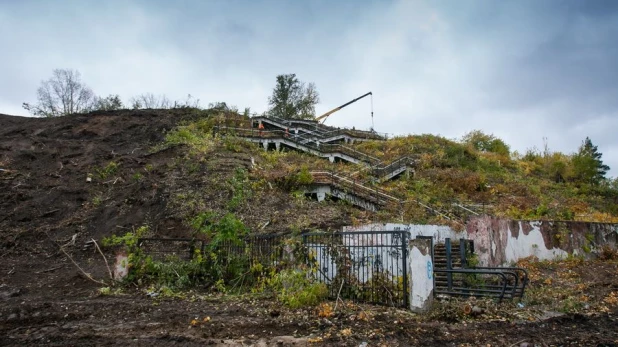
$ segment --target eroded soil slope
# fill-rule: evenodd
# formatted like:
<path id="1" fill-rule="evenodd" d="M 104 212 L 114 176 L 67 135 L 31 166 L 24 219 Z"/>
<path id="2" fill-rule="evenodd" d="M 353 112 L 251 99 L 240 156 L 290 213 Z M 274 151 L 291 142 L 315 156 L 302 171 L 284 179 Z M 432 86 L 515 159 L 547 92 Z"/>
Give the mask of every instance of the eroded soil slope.
<path id="1" fill-rule="evenodd" d="M 518 307 L 514 304 L 488 307 L 481 317 L 462 317 L 457 303 L 449 309 L 422 318 L 406 311 L 340 302 L 333 316 L 324 319 L 315 309 L 288 310 L 269 298 L 211 296 L 203 287 L 176 299 L 150 298 L 143 291 L 126 288 L 119 294 L 105 297 L 98 292 L 101 286 L 86 278 L 61 250 L 61 245 L 84 270 L 96 278 L 107 278 L 106 269 L 100 256 L 89 241 L 125 232 L 141 225 L 149 225 L 152 236 L 185 237 L 193 233 L 186 221 L 196 205 L 216 211 L 229 208 L 229 182 L 239 168 L 248 171 L 250 184 L 259 183 L 259 193 L 248 196 L 233 210 L 252 231 L 267 232 L 285 231 L 292 225 L 327 229 L 350 223 L 349 207 L 290 198 L 290 193 L 273 182 L 260 181 L 261 160 L 253 149 L 241 146 L 232 151 L 219 146 L 204 159 L 189 155 L 186 146 L 164 146 L 166 133 L 184 121 L 211 116 L 207 111 L 184 110 L 104 112 L 51 119 L 40 119 L 0 116 L 0 345 L 306 345 L 313 342 L 329 345 L 367 345 L 473 346 L 490 344 L 494 346 L 554 345 L 609 346 L 618 342 L 615 299 L 618 288 L 616 263 L 576 264 L 565 273 L 554 270 L 542 276 L 569 274 L 549 281 L 539 276 L 534 283 L 539 310 Z M 552 303 L 585 296 L 590 302 L 570 307 L 578 312 L 548 319 L 543 318 L 544 310 L 555 310 Z M 570 291 L 564 294 L 557 286 L 559 278 L 570 281 Z M 604 274 L 596 277 L 583 277 L 587 273 Z M 573 274 L 582 274 L 576 282 Z"/>
<path id="2" fill-rule="evenodd" d="M 0 255 L 7 252 L 38 252 L 41 246 L 46 245 L 56 249 L 58 241 L 69 240 L 77 233 L 77 241 L 93 238 L 97 239 L 142 225 L 149 225 L 156 236 L 188 236 L 187 223 L 178 212 L 180 206 L 171 206 L 169 202 L 181 194 L 189 195 L 197 191 L 205 193 L 197 197 L 199 203 L 213 209 L 222 208 L 229 197 L 220 185 L 238 169 L 251 169 L 252 163 L 250 151 L 230 152 L 221 147 L 187 169 L 187 162 L 197 160 L 187 155 L 185 146 L 162 146 L 166 132 L 187 121 L 211 116 L 208 111 L 186 110 L 142 110 L 132 111 L 102 112 L 51 119 L 40 119 L 5 116 L 0 115 L 0 215 Z M 272 187 L 267 194 L 259 194 L 251 197 L 250 208 L 236 211 L 251 230 L 260 228 L 267 232 L 283 231 L 289 222 L 300 215 L 308 217 L 318 225 L 329 225 L 329 219 L 344 223 L 336 209 L 324 210 L 322 204 L 305 204 L 299 208 L 289 201 L 288 192 Z"/>

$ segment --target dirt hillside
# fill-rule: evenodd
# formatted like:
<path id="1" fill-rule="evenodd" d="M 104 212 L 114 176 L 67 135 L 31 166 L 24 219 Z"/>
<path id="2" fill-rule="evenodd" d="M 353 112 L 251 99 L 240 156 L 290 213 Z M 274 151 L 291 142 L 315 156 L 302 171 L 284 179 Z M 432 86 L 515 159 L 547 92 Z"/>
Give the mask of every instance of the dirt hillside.
<path id="1" fill-rule="evenodd" d="M 485 315 L 477 319 L 456 315 L 420 317 L 407 311 L 368 305 L 330 303 L 339 309 L 329 319 L 319 317 L 314 308 L 290 310 L 269 298 L 222 296 L 197 288 L 174 299 L 153 299 L 142 290 L 128 288 L 116 295 L 101 295 L 101 286 L 88 279 L 62 250 L 61 246 L 83 270 L 96 278 L 107 278 L 106 267 L 90 242 L 148 225 L 150 236 L 177 237 L 192 236 L 191 218 L 204 211 L 220 214 L 230 210 L 253 232 L 269 233 L 316 228 L 328 230 L 371 219 L 365 213 L 345 204 L 319 203 L 295 196 L 289 176 L 296 166 L 278 162 L 275 156 L 284 155 L 287 161 L 307 162 L 313 159 L 294 154 L 263 154 L 255 145 L 225 140 L 210 140 L 201 151 L 175 142 L 168 136 L 174 129 L 190 121 L 206 120 L 218 116 L 216 112 L 187 109 L 101 112 L 46 119 L 0 115 L 0 345 L 193 345 L 302 346 L 314 342 L 325 345 L 376 346 L 472 346 L 489 344 L 493 346 L 616 345 L 616 261 L 597 263 L 593 271 L 587 262 L 568 269 L 573 291 L 565 294 L 550 280 L 540 277 L 533 284 L 544 291 L 537 295 L 545 305 L 586 293 L 595 303 L 575 305 L 581 312 L 547 319 L 511 304 L 504 306 L 489 306 Z M 581 278 L 581 283 L 571 280 L 575 273 L 603 273 L 595 278 Z M 561 273 L 553 269 L 544 276 Z"/>
<path id="2" fill-rule="evenodd" d="M 191 110 L 143 110 L 137 111 L 98 112 L 89 114 L 47 119 L 18 117 L 0 115 L 0 222 L 0 252 L 36 252 L 46 239 L 57 241 L 70 238 L 77 233 L 79 239 L 100 238 L 138 226 L 148 224 L 157 236 L 188 236 L 187 224 L 179 217 L 177 206 L 169 207 L 170 197 L 183 188 L 205 191 L 212 196 L 205 203 L 216 209 L 218 204 L 224 204 L 227 197 L 225 192 L 217 192 L 208 179 L 222 179 L 233 174 L 236 168 L 248 169 L 251 165 L 251 153 L 234 153 L 220 149 L 187 175 L 182 165 L 174 165 L 186 155 L 187 149 L 182 146 L 155 148 L 164 141 L 166 132 L 183 122 L 211 116 L 208 112 Z M 289 208 L 286 192 L 272 189 L 267 196 L 256 196 L 252 211 L 239 211 L 251 229 L 269 222 L 272 213 L 285 213 Z M 275 232 L 285 228 L 285 217 L 268 223 L 266 231 Z M 295 210 L 294 215 L 310 215 L 311 206 L 305 206 L 300 210 Z"/>

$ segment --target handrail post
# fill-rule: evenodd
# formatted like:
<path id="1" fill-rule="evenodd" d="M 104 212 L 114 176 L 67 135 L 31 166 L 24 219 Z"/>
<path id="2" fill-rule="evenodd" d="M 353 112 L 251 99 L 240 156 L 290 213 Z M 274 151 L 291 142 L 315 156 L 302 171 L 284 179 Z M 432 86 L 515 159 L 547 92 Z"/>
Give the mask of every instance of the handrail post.
<path id="1" fill-rule="evenodd" d="M 450 238 L 445 238 L 445 242 L 446 262 L 447 270 L 452 270 L 451 253 L 451 242 Z M 450 292 L 452 289 L 452 273 L 448 271 L 447 276 L 447 287 Z"/>
<path id="2" fill-rule="evenodd" d="M 407 267 L 408 263 L 407 246 L 408 248 L 407 241 L 407 231 L 401 231 L 402 246 L 403 278 L 403 291 L 404 307 L 408 307 L 409 302 L 408 293 L 409 288 L 408 287 L 408 280 Z"/>
<path id="3" fill-rule="evenodd" d="M 467 268 L 467 244 L 465 239 L 461 238 L 459 248 L 460 246 L 460 253 L 461 267 L 463 268 Z"/>

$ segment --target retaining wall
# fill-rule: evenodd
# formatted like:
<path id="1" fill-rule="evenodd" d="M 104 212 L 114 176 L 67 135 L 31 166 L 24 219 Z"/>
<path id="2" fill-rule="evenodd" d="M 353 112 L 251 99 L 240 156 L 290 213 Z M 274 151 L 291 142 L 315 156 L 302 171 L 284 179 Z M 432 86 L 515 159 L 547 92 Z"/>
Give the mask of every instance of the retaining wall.
<path id="1" fill-rule="evenodd" d="M 608 245 L 615 249 L 618 242 L 618 224 L 595 223 L 566 221 L 517 221 L 488 216 L 478 216 L 470 219 L 467 223 L 464 231 L 456 231 L 447 226 L 402 224 L 398 223 L 376 223 L 350 227 L 344 227 L 342 231 L 377 231 L 400 230 L 409 231 L 409 239 L 414 239 L 418 236 L 432 236 L 434 243 L 442 243 L 447 237 L 455 241 L 463 238 L 473 240 L 476 252 L 481 266 L 494 266 L 509 265 L 525 257 L 534 256 L 542 260 L 556 259 L 563 258 L 570 254 L 591 257 L 595 256 L 603 245 Z"/>

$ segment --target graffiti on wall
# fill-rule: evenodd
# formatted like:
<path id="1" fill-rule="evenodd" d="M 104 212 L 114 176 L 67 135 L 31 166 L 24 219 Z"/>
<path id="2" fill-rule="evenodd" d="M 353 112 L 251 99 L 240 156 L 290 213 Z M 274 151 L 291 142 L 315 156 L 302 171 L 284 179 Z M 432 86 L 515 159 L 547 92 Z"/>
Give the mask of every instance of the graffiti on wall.
<path id="1" fill-rule="evenodd" d="M 487 216 L 481 216 L 470 219 L 466 226 L 467 237 L 474 241 L 475 249 L 481 265 L 488 266 L 508 265 L 520 259 L 533 256 L 541 260 L 546 260 L 563 258 L 570 254 L 574 255 L 591 256 L 595 254 L 602 245 L 609 245 L 615 248 L 618 234 L 618 225 L 601 223 L 540 221 L 516 221 Z"/>
<path id="2" fill-rule="evenodd" d="M 352 227 L 344 227 L 344 231 L 372 230 L 379 231 L 408 231 L 408 239 L 414 239 L 419 236 L 429 236 L 433 238 L 434 243 L 443 243 L 446 238 L 454 240 L 469 239 L 474 241 L 475 250 L 481 266 L 495 266 L 508 265 L 520 259 L 533 256 L 542 260 L 563 258 L 570 254 L 575 255 L 594 256 L 603 244 L 616 248 L 618 232 L 618 224 L 576 222 L 572 221 L 563 222 L 549 221 L 516 221 L 488 216 L 478 216 L 470 219 L 467 223 L 465 231 L 456 231 L 447 226 L 402 224 L 394 223 L 376 223 Z"/>

